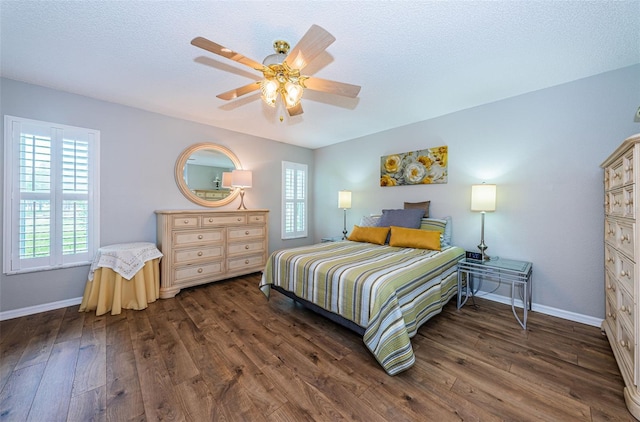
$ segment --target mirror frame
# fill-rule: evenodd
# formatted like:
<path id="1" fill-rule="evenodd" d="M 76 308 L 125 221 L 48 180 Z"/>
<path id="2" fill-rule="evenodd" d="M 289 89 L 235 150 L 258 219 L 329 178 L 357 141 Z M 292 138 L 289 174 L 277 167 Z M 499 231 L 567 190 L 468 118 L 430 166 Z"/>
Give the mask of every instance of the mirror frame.
<path id="1" fill-rule="evenodd" d="M 219 207 L 230 203 L 238 197 L 240 190 L 239 188 L 232 188 L 230 194 L 225 198 L 214 201 L 206 200 L 194 194 L 187 185 L 184 179 L 184 173 L 185 167 L 190 156 L 194 153 L 203 150 L 214 150 L 227 156 L 232 162 L 236 169 L 242 169 L 240 162 L 234 153 L 225 147 L 212 143 L 199 143 L 191 146 L 184 150 L 176 161 L 174 177 L 179 189 L 184 196 L 191 201 L 199 205 L 206 207 Z"/>

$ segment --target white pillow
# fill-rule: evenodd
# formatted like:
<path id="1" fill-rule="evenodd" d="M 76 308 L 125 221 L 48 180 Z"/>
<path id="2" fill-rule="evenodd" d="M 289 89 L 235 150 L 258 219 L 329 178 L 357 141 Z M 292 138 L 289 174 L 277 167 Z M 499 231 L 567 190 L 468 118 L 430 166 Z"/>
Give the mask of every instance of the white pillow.
<path id="1" fill-rule="evenodd" d="M 361 219 L 359 226 L 362 227 L 376 227 L 378 226 L 378 222 L 381 216 L 379 215 L 372 215 L 368 216 L 363 216 Z"/>

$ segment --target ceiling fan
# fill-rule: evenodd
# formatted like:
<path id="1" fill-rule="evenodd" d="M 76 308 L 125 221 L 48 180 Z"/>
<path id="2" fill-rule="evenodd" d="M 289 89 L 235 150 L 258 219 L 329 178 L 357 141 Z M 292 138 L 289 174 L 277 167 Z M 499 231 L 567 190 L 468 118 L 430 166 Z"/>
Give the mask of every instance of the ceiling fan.
<path id="1" fill-rule="evenodd" d="M 331 34 L 319 26 L 313 24 L 294 48 L 290 51 L 290 46 L 286 41 L 278 40 L 274 42 L 273 46 L 276 53 L 266 57 L 262 64 L 258 62 L 202 37 L 197 37 L 190 41 L 192 45 L 240 63 L 263 73 L 264 79 L 246 85 L 217 95 L 217 97 L 226 100 L 231 100 L 260 89 L 263 101 L 270 106 L 275 107 L 279 96 L 291 117 L 303 113 L 302 107 L 300 103 L 304 89 L 330 93 L 352 98 L 357 97 L 361 87 L 354 85 L 304 75 L 300 72 L 315 58 L 325 50 L 336 39 Z"/>

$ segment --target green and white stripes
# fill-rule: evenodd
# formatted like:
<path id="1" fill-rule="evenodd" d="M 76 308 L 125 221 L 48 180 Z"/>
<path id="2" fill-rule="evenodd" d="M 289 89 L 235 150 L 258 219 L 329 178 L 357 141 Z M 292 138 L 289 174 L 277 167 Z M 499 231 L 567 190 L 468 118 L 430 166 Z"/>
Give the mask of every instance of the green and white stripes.
<path id="1" fill-rule="evenodd" d="M 442 309 L 443 304 L 455 294 L 457 286 L 456 263 L 465 253 L 460 247 L 449 247 L 440 251 L 382 246 L 365 243 L 345 241 L 319 244 L 273 252 L 267 263 L 260 286 L 268 298 L 271 283 L 282 287 L 328 311 L 338 314 L 366 329 L 364 336 L 365 344 L 388 373 L 393 375 L 413 365 L 415 359 L 409 338 L 414 336 L 419 326 Z"/>

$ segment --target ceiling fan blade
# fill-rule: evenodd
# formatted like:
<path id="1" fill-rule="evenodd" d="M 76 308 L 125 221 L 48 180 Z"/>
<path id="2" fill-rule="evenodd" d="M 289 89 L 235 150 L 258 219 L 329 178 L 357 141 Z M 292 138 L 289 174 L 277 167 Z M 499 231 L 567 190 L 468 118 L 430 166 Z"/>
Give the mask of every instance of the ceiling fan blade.
<path id="1" fill-rule="evenodd" d="M 289 116 L 294 116 L 298 115 L 303 114 L 303 111 L 301 103 L 297 103 L 299 104 L 295 106 L 287 109 Z"/>
<path id="2" fill-rule="evenodd" d="M 202 37 L 196 37 L 190 43 L 195 46 L 237 62 L 238 62 L 259 71 L 262 71 L 264 67 L 262 64 L 218 44 Z"/>
<path id="3" fill-rule="evenodd" d="M 356 85 L 333 81 L 314 77 L 309 78 L 304 80 L 304 86 L 308 89 L 335 94 L 347 97 L 354 98 L 359 94 L 361 87 Z"/>
<path id="4" fill-rule="evenodd" d="M 289 53 L 285 61 L 291 68 L 301 70 L 305 67 L 316 57 L 326 49 L 331 44 L 337 39 L 321 27 L 313 24 L 310 29 L 305 34 L 294 48 Z"/>
<path id="5" fill-rule="evenodd" d="M 225 100 L 231 100 L 237 98 L 241 96 L 260 89 L 260 81 L 256 81 L 249 84 L 217 95 L 218 98 Z"/>

